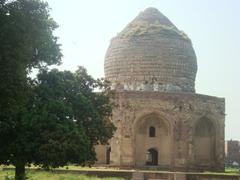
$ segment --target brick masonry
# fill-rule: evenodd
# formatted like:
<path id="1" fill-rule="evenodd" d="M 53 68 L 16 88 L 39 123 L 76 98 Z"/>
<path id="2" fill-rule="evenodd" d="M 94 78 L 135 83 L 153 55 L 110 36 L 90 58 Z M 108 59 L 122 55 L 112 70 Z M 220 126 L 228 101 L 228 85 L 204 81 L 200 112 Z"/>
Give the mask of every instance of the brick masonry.
<path id="1" fill-rule="evenodd" d="M 225 102 L 224 98 L 219 98 L 195 93 L 195 80 L 197 69 L 197 65 L 196 56 L 190 40 L 183 32 L 178 30 L 171 21 L 156 9 L 152 8 L 148 8 L 138 16 L 122 31 L 114 38 L 113 38 L 106 54 L 105 63 L 104 67 L 106 79 L 112 81 L 112 88 L 117 92 L 114 101 L 117 106 L 114 109 L 112 119 L 117 128 L 115 135 L 111 140 L 109 146 L 100 146 L 96 147 L 98 161 L 97 164 L 106 164 L 110 159 L 110 166 L 144 168 L 177 171 L 200 171 L 207 170 L 224 171 L 224 144 Z M 150 128 L 154 129 L 154 136 L 150 137 Z M 111 148 L 111 152 L 106 150 Z"/>

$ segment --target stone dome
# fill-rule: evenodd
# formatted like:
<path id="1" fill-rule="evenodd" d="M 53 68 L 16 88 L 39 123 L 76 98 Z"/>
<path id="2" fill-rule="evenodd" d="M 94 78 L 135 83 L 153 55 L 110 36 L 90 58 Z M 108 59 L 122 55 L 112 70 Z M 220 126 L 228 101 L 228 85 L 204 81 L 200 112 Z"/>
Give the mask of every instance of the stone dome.
<path id="1" fill-rule="evenodd" d="M 142 12 L 120 32 L 117 36 L 112 39 L 106 54 L 104 66 L 105 74 L 106 79 L 112 82 L 112 88 L 118 90 L 150 91 L 173 92 L 195 92 L 195 80 L 197 69 L 197 65 L 196 56 L 190 40 L 185 33 L 177 29 L 177 27 L 166 17 L 155 8 L 148 8 Z"/>

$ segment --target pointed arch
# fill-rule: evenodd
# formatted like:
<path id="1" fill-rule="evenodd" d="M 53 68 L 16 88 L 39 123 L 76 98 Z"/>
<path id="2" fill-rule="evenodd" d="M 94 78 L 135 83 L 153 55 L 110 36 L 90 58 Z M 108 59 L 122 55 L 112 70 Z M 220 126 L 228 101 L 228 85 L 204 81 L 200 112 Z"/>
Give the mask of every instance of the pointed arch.
<path id="1" fill-rule="evenodd" d="M 214 122 L 210 119 L 208 117 L 204 116 L 197 121 L 194 128 L 194 149 L 195 159 L 197 163 L 206 164 L 210 164 L 215 160 L 216 152 L 216 148 L 215 150 L 216 144 L 216 126 Z"/>
<path id="2" fill-rule="evenodd" d="M 157 113 L 153 112 L 154 113 L 149 113 L 144 115 L 135 121 L 133 126 L 134 140 L 134 145 L 135 162 L 137 166 L 154 165 L 166 165 L 170 164 L 171 158 L 172 133 L 171 126 L 170 122 L 164 118 L 165 117 Z M 154 161 L 150 161 L 151 158 Z"/>

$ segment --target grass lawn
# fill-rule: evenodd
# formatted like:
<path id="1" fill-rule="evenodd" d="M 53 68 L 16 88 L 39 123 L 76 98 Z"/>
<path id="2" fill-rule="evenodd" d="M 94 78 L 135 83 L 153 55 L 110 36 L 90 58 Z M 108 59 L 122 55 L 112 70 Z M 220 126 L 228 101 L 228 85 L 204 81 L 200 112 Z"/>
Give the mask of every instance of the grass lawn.
<path id="1" fill-rule="evenodd" d="M 123 180 L 123 178 L 118 178 L 114 177 L 110 178 L 100 178 L 93 176 L 85 176 L 85 175 L 70 173 L 72 172 L 64 173 L 63 171 L 60 173 L 56 173 L 45 171 L 33 171 L 27 170 L 27 176 L 29 177 L 28 180 L 79 180 L 105 180 Z M 69 166 L 64 167 L 55 169 L 58 170 L 63 170 L 68 171 L 66 170 L 75 171 L 118 171 L 116 172 L 123 171 L 133 171 L 131 170 L 120 170 L 117 168 L 96 167 L 88 168 L 90 167 L 83 167 L 71 165 Z M 2 168 L 13 168 L 13 166 L 0 166 L 0 180 L 14 180 L 14 171 L 10 169 L 8 170 L 2 170 Z M 232 168 L 226 167 L 224 172 L 221 173 L 217 172 L 207 172 L 199 173 L 199 174 L 214 175 L 240 175 L 240 169 L 238 168 Z M 35 166 L 31 166 L 30 169 L 37 169 L 39 168 Z M 187 174 L 198 174 L 198 173 L 191 172 L 187 172 Z M 144 172 L 154 172 L 156 171 L 144 170 Z M 172 172 L 164 172 L 167 173 L 174 173 Z M 164 173 L 163 170 L 162 173 Z"/>
<path id="2" fill-rule="evenodd" d="M 233 173 L 234 175 L 234 173 L 239 175 L 240 173 L 240 168 L 234 167 L 236 168 L 226 167 L 225 169 L 225 173 Z"/>
<path id="3" fill-rule="evenodd" d="M 35 171 L 31 172 L 28 172 L 27 175 L 29 178 L 29 180 L 100 180 L 98 179 L 105 180 L 124 180 L 120 178 L 99 178 L 92 176 L 88 176 L 76 174 L 67 173 L 65 174 L 58 174 L 49 172 L 39 171 Z M 14 180 L 14 171 L 6 171 L 0 170 L 0 180 Z"/>

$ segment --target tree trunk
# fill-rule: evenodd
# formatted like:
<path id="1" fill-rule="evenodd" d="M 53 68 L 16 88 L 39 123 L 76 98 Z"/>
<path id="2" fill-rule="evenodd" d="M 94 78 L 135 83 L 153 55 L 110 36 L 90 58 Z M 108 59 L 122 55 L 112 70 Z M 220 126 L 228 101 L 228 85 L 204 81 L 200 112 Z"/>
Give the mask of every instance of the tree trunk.
<path id="1" fill-rule="evenodd" d="M 16 164 L 15 169 L 15 180 L 25 180 L 25 164 L 23 163 L 18 163 L 20 164 Z"/>

